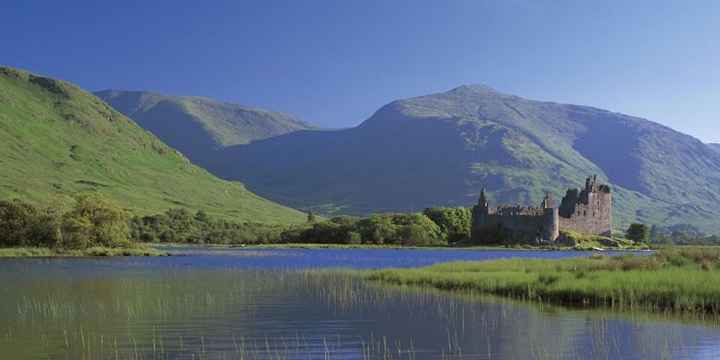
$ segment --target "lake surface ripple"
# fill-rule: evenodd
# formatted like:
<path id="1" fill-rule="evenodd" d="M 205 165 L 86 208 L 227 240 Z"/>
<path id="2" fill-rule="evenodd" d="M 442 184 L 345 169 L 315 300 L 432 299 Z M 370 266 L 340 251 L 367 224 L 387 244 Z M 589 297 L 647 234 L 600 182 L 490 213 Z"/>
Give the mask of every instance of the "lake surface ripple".
<path id="1" fill-rule="evenodd" d="M 552 258 L 590 255 L 575 252 L 444 250 L 347 249 L 233 249 L 173 247 L 171 251 L 184 256 L 132 258 L 0 259 L 0 358 L 7 359 L 621 359 L 720 359 L 720 327 L 717 319 L 678 318 L 668 315 L 571 310 L 469 294 L 453 294 L 425 289 L 389 287 L 363 283 L 341 273 L 316 270 L 327 268 L 355 268 L 414 267 L 455 260 L 484 260 L 513 257 Z"/>

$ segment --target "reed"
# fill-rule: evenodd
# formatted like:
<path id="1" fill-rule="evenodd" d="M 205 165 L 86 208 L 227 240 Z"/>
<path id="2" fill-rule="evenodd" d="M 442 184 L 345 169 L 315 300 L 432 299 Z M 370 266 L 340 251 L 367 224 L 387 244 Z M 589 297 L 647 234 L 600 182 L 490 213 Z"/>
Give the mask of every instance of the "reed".
<path id="1" fill-rule="evenodd" d="M 583 258 L 555 260 L 533 259 L 515 259 L 480 262 L 453 262 L 416 269 L 392 269 L 369 271 L 359 274 L 367 280 L 399 285 L 415 285 L 453 291 L 472 291 L 570 306 L 592 307 L 601 306 L 624 309 L 720 314 L 720 248 L 667 248 L 649 256 L 637 256 L 633 255 L 616 257 L 598 256 Z"/>

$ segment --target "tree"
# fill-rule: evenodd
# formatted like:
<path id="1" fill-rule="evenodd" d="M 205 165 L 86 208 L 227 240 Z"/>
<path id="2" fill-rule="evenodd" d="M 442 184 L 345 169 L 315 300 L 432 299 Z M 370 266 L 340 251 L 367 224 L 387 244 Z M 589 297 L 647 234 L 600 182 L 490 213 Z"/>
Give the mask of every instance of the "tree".
<path id="1" fill-rule="evenodd" d="M 449 242 L 456 242 L 470 239 L 471 233 L 472 216 L 470 208 L 428 208 L 424 210 L 423 214 L 429 218 L 440 227 L 440 228 Z"/>
<path id="2" fill-rule="evenodd" d="M 61 228 L 62 234 L 62 247 L 70 249 L 82 249 L 87 248 L 93 245 L 92 241 L 94 236 L 93 231 L 93 224 L 88 218 L 84 217 L 65 216 L 63 219 Z"/>
<path id="3" fill-rule="evenodd" d="M 62 217 L 52 208 L 42 210 L 38 215 L 31 231 L 30 241 L 32 246 L 46 246 L 52 248 L 61 246 L 62 237 L 61 222 Z"/>
<path id="4" fill-rule="evenodd" d="M 380 244 L 390 244 L 394 242 L 396 234 L 397 228 L 393 223 L 391 217 L 386 215 L 377 215 L 377 214 L 364 219 L 360 220 L 357 225 L 362 238 L 365 243 Z"/>
<path id="5" fill-rule="evenodd" d="M 32 236 L 31 232 L 37 221 L 38 211 L 35 207 L 19 200 L 11 201 L 0 201 L 0 245 L 9 247 L 16 246 L 25 246 L 29 245 Z"/>
<path id="6" fill-rule="evenodd" d="M 125 211 L 113 203 L 97 195 L 82 195 L 77 198 L 74 208 L 63 216 L 62 232 L 64 245 L 76 248 L 91 246 L 105 246 L 112 247 L 129 245 L 130 233 L 128 216 Z"/>
<path id="7" fill-rule="evenodd" d="M 316 222 L 316 218 L 315 214 L 311 211 L 308 211 L 307 216 L 307 221 L 308 223 L 312 223 Z"/>
<path id="8" fill-rule="evenodd" d="M 631 224 L 626 232 L 626 238 L 632 240 L 636 243 L 647 242 L 649 238 L 650 234 L 650 230 L 648 226 L 644 224 L 636 223 Z"/>
<path id="9" fill-rule="evenodd" d="M 355 231 L 351 231 L 347 233 L 347 243 L 350 244 L 361 244 L 362 242 L 362 238 L 361 234 Z"/>

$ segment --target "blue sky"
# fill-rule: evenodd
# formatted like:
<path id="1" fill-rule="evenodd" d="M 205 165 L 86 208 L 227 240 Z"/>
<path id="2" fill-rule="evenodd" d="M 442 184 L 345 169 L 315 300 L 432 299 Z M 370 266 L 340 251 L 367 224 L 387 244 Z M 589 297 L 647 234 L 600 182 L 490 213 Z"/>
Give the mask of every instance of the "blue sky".
<path id="1" fill-rule="evenodd" d="M 336 0 L 276 1 L 123 1 L 4 1 L 0 5 L 0 63 L 68 80 L 89 90 L 114 89 L 150 90 L 179 95 L 198 95 L 295 114 L 303 119 L 327 127 L 346 127 L 358 124 L 383 105 L 395 99 L 448 90 L 462 84 L 482 83 L 508 93 L 534 99 L 589 105 L 648 118 L 708 141 L 720 141 L 720 1 L 456 1 L 387 0 L 383 1 Z"/>

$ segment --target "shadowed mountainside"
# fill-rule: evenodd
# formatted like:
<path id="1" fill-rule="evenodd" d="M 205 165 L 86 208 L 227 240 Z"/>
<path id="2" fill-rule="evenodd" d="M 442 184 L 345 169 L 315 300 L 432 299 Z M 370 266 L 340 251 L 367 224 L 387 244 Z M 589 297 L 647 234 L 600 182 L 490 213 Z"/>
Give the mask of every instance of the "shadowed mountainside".
<path id="1" fill-rule="evenodd" d="M 568 187 L 579 187 L 587 175 L 595 174 L 612 185 L 615 193 L 616 228 L 624 227 L 630 221 L 664 224 L 690 223 L 709 231 L 720 231 L 716 220 L 720 213 L 720 153 L 694 138 L 648 120 L 590 107 L 535 101 L 501 93 L 484 86 L 462 86 L 447 92 L 396 101 L 385 106 L 356 128 L 333 131 L 300 131 L 225 149 L 210 163 L 210 169 L 222 177 L 241 180 L 259 194 L 294 207 L 313 208 L 324 213 L 367 213 L 373 211 L 409 211 L 431 206 L 467 206 L 474 203 L 481 188 L 487 186 L 492 202 L 538 204 L 545 191 L 552 191 L 558 199 Z"/>
<path id="2" fill-rule="evenodd" d="M 312 129 L 312 126 L 286 114 L 217 101 L 209 98 L 168 96 L 150 92 L 136 91 L 107 90 L 94 93 L 100 98 L 153 134 L 172 147 L 178 150 L 195 162 L 205 164 L 208 158 L 212 157 L 216 150 L 230 145 L 246 144 L 254 141 L 305 129 Z"/>

